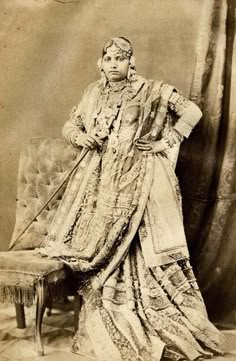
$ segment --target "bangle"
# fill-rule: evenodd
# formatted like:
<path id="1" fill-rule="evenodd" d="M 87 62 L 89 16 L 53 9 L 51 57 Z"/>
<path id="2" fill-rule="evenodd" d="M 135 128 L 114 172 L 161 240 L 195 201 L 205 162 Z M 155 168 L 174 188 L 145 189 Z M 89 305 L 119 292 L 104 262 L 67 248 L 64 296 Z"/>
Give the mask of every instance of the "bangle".
<path id="1" fill-rule="evenodd" d="M 174 128 L 171 130 L 171 131 L 177 141 L 178 142 L 182 142 L 184 138 L 184 137 L 179 131 Z"/>
<path id="2" fill-rule="evenodd" d="M 175 144 L 179 144 L 183 140 L 183 136 L 177 131 L 174 129 L 170 129 L 168 133 L 167 132 L 161 140 L 168 148 L 172 148 Z"/>

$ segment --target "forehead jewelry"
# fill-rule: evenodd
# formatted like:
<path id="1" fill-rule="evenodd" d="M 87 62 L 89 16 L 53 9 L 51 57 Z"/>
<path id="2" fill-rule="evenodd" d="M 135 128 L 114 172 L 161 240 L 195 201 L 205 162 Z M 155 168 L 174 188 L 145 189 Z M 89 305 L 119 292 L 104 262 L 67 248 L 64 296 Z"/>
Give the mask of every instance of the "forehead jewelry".
<path id="1" fill-rule="evenodd" d="M 114 43 L 127 57 L 131 57 L 131 56 L 133 52 L 131 45 L 126 41 L 124 39 L 120 38 L 112 38 L 112 39 Z"/>
<path id="2" fill-rule="evenodd" d="M 120 48 L 114 43 L 112 46 L 107 49 L 107 53 L 114 54 L 112 55 L 119 54 L 126 58 L 129 58 L 129 56 L 127 52 L 122 50 L 121 48 Z"/>

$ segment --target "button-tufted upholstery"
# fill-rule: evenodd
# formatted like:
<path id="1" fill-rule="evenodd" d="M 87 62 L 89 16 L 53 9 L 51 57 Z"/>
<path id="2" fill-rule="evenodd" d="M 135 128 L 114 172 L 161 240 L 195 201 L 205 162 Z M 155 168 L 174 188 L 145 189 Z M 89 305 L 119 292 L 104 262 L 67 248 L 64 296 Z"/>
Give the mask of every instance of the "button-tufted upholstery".
<path id="1" fill-rule="evenodd" d="M 78 151 L 62 139 L 56 138 L 36 138 L 30 140 L 23 148 L 21 153 L 19 165 L 18 180 L 17 205 L 16 212 L 16 223 L 12 238 L 12 242 L 34 216 L 60 183 L 64 177 L 67 171 L 73 164 L 78 154 Z M 65 184 L 55 197 L 32 225 L 17 243 L 13 246 L 12 250 L 33 249 L 39 246 L 42 242 L 43 237 L 47 234 L 47 231 L 66 186 Z"/>
<path id="2" fill-rule="evenodd" d="M 71 169 L 76 160 L 79 153 L 62 139 L 54 139 L 36 138 L 30 140 L 23 148 L 20 157 L 18 177 L 18 183 L 16 217 L 16 221 L 11 243 L 13 251 L 4 252 L 0 252 L 0 302 L 14 302 L 17 304 L 31 306 L 36 295 L 37 299 L 36 318 L 36 340 L 38 352 L 41 356 L 43 353 L 43 347 L 41 341 L 41 324 L 45 308 L 48 295 L 62 295 L 65 290 L 67 293 L 71 282 L 68 279 L 68 273 L 62 262 L 41 257 L 34 249 L 40 246 L 48 230 L 48 228 L 67 185 L 65 184 L 42 213 L 19 240 L 18 242 L 14 243 L 15 240 L 28 223 L 32 219 L 65 177 L 69 169 Z"/>

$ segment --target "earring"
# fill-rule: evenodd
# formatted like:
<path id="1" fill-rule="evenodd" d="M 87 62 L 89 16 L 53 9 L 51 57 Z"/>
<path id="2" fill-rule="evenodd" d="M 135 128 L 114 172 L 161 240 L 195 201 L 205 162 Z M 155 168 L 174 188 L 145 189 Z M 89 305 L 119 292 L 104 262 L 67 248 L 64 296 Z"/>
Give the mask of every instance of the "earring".
<path id="1" fill-rule="evenodd" d="M 135 66 L 135 57 L 133 56 L 130 57 L 130 61 L 127 77 L 127 79 L 130 81 L 134 80 L 134 76 L 137 74 Z"/>
<path id="2" fill-rule="evenodd" d="M 97 65 L 100 71 L 101 71 L 102 67 L 102 58 L 99 58 L 97 62 Z"/>
<path id="3" fill-rule="evenodd" d="M 103 69 L 101 69 L 101 80 L 102 80 L 104 87 L 106 85 L 108 80 Z"/>
<path id="4" fill-rule="evenodd" d="M 130 66 L 133 68 L 135 68 L 135 57 L 132 55 L 130 58 Z"/>
<path id="5" fill-rule="evenodd" d="M 102 67 L 102 60 L 100 57 L 97 62 L 97 65 L 100 71 L 101 76 L 101 80 L 102 80 L 104 86 L 105 86 L 107 82 L 107 78 L 104 71 Z"/>

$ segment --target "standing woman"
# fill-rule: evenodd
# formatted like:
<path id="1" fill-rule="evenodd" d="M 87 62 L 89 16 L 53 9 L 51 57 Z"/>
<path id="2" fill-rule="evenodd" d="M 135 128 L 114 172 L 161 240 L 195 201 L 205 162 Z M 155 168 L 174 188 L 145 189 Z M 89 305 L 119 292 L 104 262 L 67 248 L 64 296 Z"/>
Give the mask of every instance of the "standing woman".
<path id="1" fill-rule="evenodd" d="M 143 360 L 147 361 L 172 360 L 197 360 L 221 353 L 218 347 L 223 337 L 210 322 L 189 261 L 189 256 L 183 226 L 180 191 L 170 158 L 171 151 L 189 134 L 201 117 L 201 112 L 195 104 L 181 96 L 174 87 L 159 81 L 147 80 L 136 74 L 133 50 L 129 40 L 118 36 L 106 42 L 99 63 L 102 78 L 88 86 L 79 105 L 73 109 L 71 116 L 63 128 L 63 135 L 74 147 L 90 149 L 88 153 L 69 181 L 66 191 L 49 230 L 42 252 L 50 257 L 58 257 L 80 274 L 79 293 L 84 297 L 79 330 L 74 339 L 73 352 L 100 360 Z"/>

